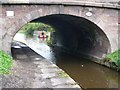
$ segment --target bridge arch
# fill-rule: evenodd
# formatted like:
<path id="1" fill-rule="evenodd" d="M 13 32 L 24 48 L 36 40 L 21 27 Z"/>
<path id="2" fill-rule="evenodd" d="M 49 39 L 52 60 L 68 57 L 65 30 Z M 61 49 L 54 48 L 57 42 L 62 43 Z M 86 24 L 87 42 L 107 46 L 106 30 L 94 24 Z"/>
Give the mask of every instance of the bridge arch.
<path id="1" fill-rule="evenodd" d="M 54 29 L 55 27 L 56 32 L 54 36 L 56 39 L 57 37 L 56 44 L 59 46 L 65 49 L 69 52 L 73 52 L 73 54 L 82 55 L 85 57 L 86 56 L 97 58 L 103 58 L 106 54 L 110 52 L 110 43 L 105 33 L 103 32 L 101 28 L 100 28 L 95 24 L 89 20 L 85 18 L 71 15 L 67 14 L 51 14 L 53 15 L 48 15 L 44 17 L 41 17 L 31 21 L 32 22 L 42 22 L 51 25 Z"/>
<path id="2" fill-rule="evenodd" d="M 6 36 L 4 40 L 8 39 L 10 40 L 6 43 L 8 47 L 7 50 L 10 54 L 11 52 L 11 43 L 14 36 L 20 29 L 22 27 L 29 22 L 41 22 L 46 23 L 50 25 L 57 30 L 57 33 L 56 38 L 60 40 L 61 41 L 57 41 L 57 44 L 60 45 L 61 45 L 69 51 L 75 52 L 77 54 L 85 55 L 94 57 L 103 58 L 105 54 L 109 53 L 111 49 L 110 43 L 108 38 L 104 31 L 97 26 L 96 24 L 89 20 L 84 17 L 82 17 L 72 14 L 65 14 L 53 13 L 39 14 L 43 12 L 40 10 L 34 10 L 36 11 L 31 11 L 31 12 L 24 15 L 22 19 L 20 18 L 13 24 L 6 34 Z M 72 39 L 70 38 L 72 35 Z M 69 39 L 71 40 L 73 41 L 69 41 Z M 55 20 L 54 22 L 52 21 Z M 65 31 L 64 29 L 65 26 Z M 70 33 L 65 33 L 68 32 Z M 84 26 L 85 25 L 87 26 Z M 62 29 L 64 30 L 61 30 Z M 75 31 L 72 31 L 73 30 Z M 82 53 L 83 52 L 85 53 Z"/>

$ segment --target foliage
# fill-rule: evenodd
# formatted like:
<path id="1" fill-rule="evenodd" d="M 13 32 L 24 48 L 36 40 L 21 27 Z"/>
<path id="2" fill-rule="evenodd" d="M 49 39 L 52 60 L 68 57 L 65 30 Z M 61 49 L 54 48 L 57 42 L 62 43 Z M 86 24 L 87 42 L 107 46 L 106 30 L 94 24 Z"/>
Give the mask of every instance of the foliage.
<path id="1" fill-rule="evenodd" d="M 25 35 L 29 37 L 33 37 L 34 30 L 35 31 L 46 31 L 53 32 L 54 31 L 53 27 L 52 29 L 51 26 L 41 23 L 29 23 L 27 24 L 23 27 L 21 28 L 20 33 L 24 33 Z"/>
<path id="2" fill-rule="evenodd" d="M 53 37 L 51 37 L 51 33 L 55 32 L 55 31 L 51 26 L 41 23 L 37 23 L 31 22 L 33 23 L 29 23 L 25 25 L 25 26 L 21 28 L 20 33 L 22 33 L 26 35 L 28 37 L 33 37 L 34 30 L 35 31 L 46 31 L 48 35 L 47 41 L 46 41 L 48 45 L 52 45 L 53 39 Z M 49 33 L 50 33 L 50 34 L 49 35 Z"/>
<path id="3" fill-rule="evenodd" d="M 120 53 L 120 49 L 110 54 L 108 54 L 106 58 L 110 61 L 114 63 L 115 63 L 116 67 L 117 65 L 119 69 L 120 67 L 120 55 L 119 57 Z"/>
<path id="4" fill-rule="evenodd" d="M 11 68 L 13 64 L 13 58 L 9 55 L 4 52 L 5 51 L 0 51 L 0 74 L 9 74 Z"/>
<path id="5" fill-rule="evenodd" d="M 46 40 L 46 41 L 48 45 L 48 46 L 52 46 L 53 44 L 53 37 L 50 36 L 50 38 Z"/>

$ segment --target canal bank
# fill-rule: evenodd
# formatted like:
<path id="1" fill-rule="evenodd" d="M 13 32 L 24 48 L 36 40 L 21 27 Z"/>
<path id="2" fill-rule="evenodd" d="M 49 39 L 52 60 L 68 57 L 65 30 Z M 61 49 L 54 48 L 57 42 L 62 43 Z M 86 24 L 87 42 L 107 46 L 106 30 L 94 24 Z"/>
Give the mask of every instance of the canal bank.
<path id="1" fill-rule="evenodd" d="M 11 69 L 11 73 L 7 75 L 3 75 L 2 78 L 2 88 L 11 88 L 11 89 L 12 90 L 12 88 L 47 88 L 51 88 L 50 90 L 54 90 L 52 88 L 71 88 L 71 90 L 73 89 L 77 90 L 81 90 L 80 86 L 68 75 L 61 69 L 54 64 L 50 62 L 27 47 L 21 48 L 18 46 L 13 46 L 12 48 L 12 52 L 14 59 L 15 59 L 13 68 Z"/>
<path id="2" fill-rule="evenodd" d="M 46 41 L 42 41 L 38 38 L 34 38 L 28 39 L 24 37 L 25 38 L 23 38 L 19 36 L 23 36 L 21 35 L 17 36 L 19 37 L 18 39 L 16 37 L 16 40 L 19 40 L 20 37 L 21 39 L 21 42 L 23 42 L 27 44 L 27 46 L 28 46 L 40 55 L 47 59 L 49 61 L 55 64 L 65 71 L 71 77 L 83 88 L 118 88 L 119 86 L 120 77 L 120 73 L 116 72 L 117 71 L 112 70 L 109 68 L 103 66 L 90 61 L 89 60 L 74 56 L 74 53 L 73 55 L 69 53 L 73 53 L 75 52 L 66 53 L 63 49 L 56 47 L 49 47 L 46 43 Z"/>
<path id="3" fill-rule="evenodd" d="M 62 69 L 68 74 L 81 86 L 83 87 L 81 88 L 118 88 L 119 86 L 120 74 L 117 72 L 108 68 L 104 67 L 103 66 L 92 62 L 86 59 L 80 58 L 67 53 L 64 53 L 62 49 L 55 47 L 52 48 L 46 45 L 46 43 L 42 43 L 33 39 L 26 40 L 28 46 L 34 50 L 34 51 L 38 53 L 44 57 L 48 60 L 52 62 L 58 66 Z"/>
<path id="4" fill-rule="evenodd" d="M 96 63 L 98 64 L 106 67 L 116 71 L 119 72 L 120 72 L 120 65 L 116 65 L 115 60 L 114 61 L 107 57 L 107 55 L 106 55 L 102 58 L 95 56 L 89 55 L 91 54 L 87 54 L 83 53 L 85 54 L 81 53 L 76 53 L 63 48 L 63 51 L 67 53 L 71 55 L 73 55 L 77 57 L 83 58 Z M 119 56 L 116 55 L 116 57 L 120 58 L 119 57 Z M 69 53 L 69 52 L 70 52 L 71 53 Z M 111 54 L 112 54 L 112 53 L 111 52 Z"/>
<path id="5" fill-rule="evenodd" d="M 114 59 L 114 62 L 113 60 L 109 60 L 111 59 L 107 57 L 107 56 L 106 54 L 103 58 L 97 57 L 99 56 L 95 56 L 85 53 L 78 53 L 71 51 L 66 48 L 60 46 L 54 45 L 50 47 L 57 47 L 61 49 L 63 53 L 64 52 L 68 54 L 76 57 L 83 58 L 96 63 L 98 64 L 106 67 L 116 71 L 119 72 L 120 72 L 120 67 L 119 62 L 117 66 Z M 115 58 L 117 57 L 119 59 L 119 54 L 117 54 Z M 111 54 L 113 54 L 112 52 Z M 109 53 L 108 55 L 110 55 Z M 117 52 L 116 51 L 116 53 L 117 53 Z M 118 61 L 119 61 L 120 60 L 118 60 Z"/>

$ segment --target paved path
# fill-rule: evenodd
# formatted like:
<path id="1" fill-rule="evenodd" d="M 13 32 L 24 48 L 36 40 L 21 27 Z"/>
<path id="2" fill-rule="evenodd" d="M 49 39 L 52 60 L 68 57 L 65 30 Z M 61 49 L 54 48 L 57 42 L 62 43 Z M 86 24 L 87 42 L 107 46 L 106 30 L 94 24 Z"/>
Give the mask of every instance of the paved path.
<path id="1" fill-rule="evenodd" d="M 15 60 L 14 66 L 11 71 L 11 74 L 3 76 L 2 87 L 5 88 L 54 88 L 52 89 L 59 88 L 72 88 L 72 90 L 77 89 L 77 90 L 81 90 L 80 86 L 78 86 L 76 82 L 72 79 L 62 70 L 54 64 L 48 61 L 39 55 L 37 54 L 29 48 L 20 48 L 18 49 L 14 49 L 14 52 L 13 52 Z"/>

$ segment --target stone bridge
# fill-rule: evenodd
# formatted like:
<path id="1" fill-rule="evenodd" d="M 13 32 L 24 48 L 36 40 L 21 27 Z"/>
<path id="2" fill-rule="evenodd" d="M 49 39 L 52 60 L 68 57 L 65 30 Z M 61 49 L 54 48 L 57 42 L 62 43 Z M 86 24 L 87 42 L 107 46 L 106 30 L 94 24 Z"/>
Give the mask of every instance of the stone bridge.
<path id="1" fill-rule="evenodd" d="M 0 20 L 0 38 L 2 43 L 0 49 L 4 50 L 8 53 L 10 54 L 11 52 L 11 43 L 15 34 L 19 31 L 21 27 L 30 22 L 40 22 L 48 24 L 52 26 L 56 30 L 55 37 L 57 41 L 56 40 L 56 45 L 60 46 L 72 53 L 81 54 L 83 55 L 95 57 L 102 58 L 108 53 L 114 52 L 114 51 L 118 49 L 118 32 L 119 32 L 118 28 L 119 24 L 118 19 L 118 14 L 120 7 L 119 3 L 117 2 L 120 0 L 68 0 L 58 0 L 60 1 L 54 0 L 3 0 L 1 1 Z"/>

